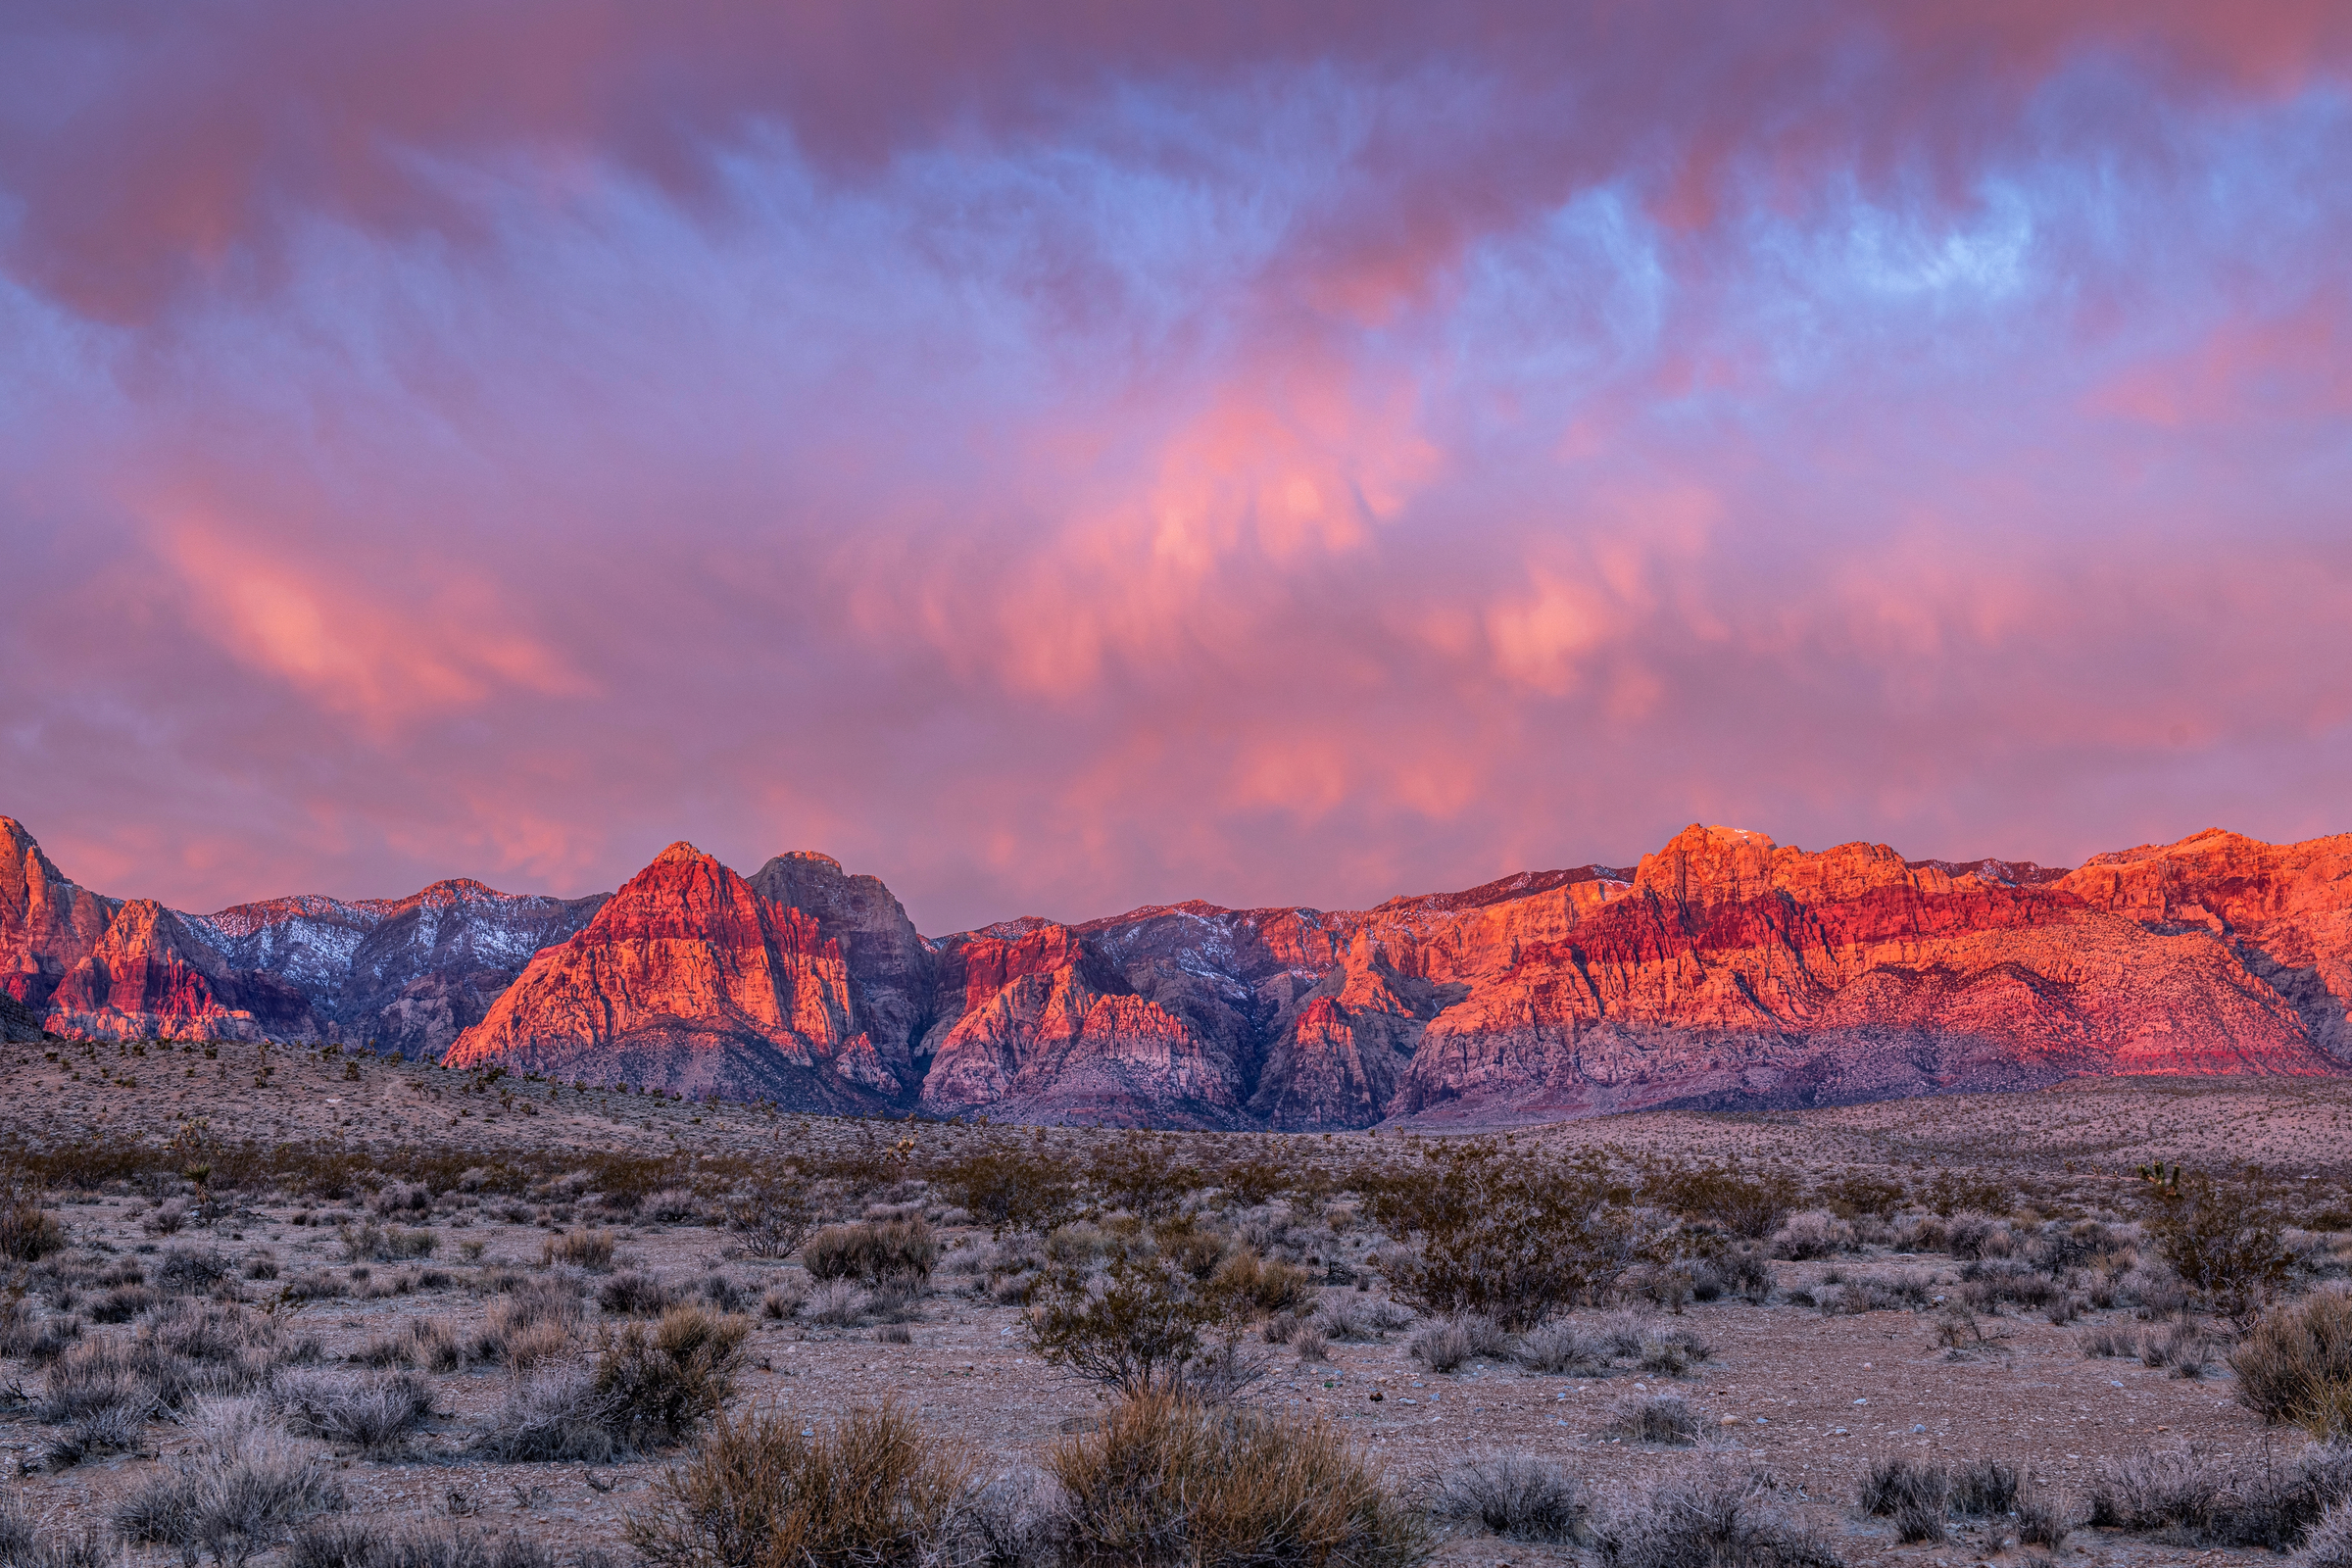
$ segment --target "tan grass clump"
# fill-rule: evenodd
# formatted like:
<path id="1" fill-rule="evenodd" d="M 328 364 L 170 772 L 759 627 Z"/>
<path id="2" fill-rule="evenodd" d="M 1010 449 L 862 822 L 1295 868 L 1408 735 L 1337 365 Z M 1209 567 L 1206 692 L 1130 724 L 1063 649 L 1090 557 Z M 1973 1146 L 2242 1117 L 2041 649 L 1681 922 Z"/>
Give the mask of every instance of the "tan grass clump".
<path id="1" fill-rule="evenodd" d="M 716 1424 L 689 1458 L 656 1483 L 654 1504 L 627 1521 L 627 1540 L 655 1568 L 909 1568 L 937 1560 L 970 1491 L 969 1465 L 928 1435 L 896 1404 L 850 1412 L 829 1430 L 806 1437 L 799 1418 L 766 1409 Z"/>
<path id="2" fill-rule="evenodd" d="M 2352 1295 L 2326 1291 L 2266 1311 L 2229 1360 L 2237 1377 L 2239 1401 L 2269 1422 L 2313 1422 L 2316 1435 L 2326 1437 L 2328 1422 L 2345 1410 L 2352 1384 Z"/>
<path id="3" fill-rule="evenodd" d="M 1074 1563 L 1150 1565 L 1320 1563 L 1364 1568 L 1403 1568 L 1427 1558 L 1430 1544 L 1422 1521 L 1389 1494 L 1379 1474 L 1332 1424 L 1317 1418 L 1279 1416 L 1164 1394 L 1146 1394 L 1117 1404 L 1096 1431 L 1066 1439 L 1053 1449 L 1046 1463 L 1062 1490 L 1066 1554 Z"/>

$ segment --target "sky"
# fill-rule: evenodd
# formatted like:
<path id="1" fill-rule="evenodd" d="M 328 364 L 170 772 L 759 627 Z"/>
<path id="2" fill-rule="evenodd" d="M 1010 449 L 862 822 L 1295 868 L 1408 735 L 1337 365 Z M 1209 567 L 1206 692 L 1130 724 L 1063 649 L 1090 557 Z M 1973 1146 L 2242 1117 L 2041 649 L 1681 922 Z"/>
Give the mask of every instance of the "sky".
<path id="1" fill-rule="evenodd" d="M 292 892 L 396 897 L 443 875 L 568 896 L 613 887 L 680 837 L 744 869 L 804 847 L 883 877 L 926 932 L 1182 900 L 1349 907 L 1532 868 L 1633 861 L 1692 820 L 1747 827 L 1810 849 L 1868 839 L 1916 857 L 2079 859 L 2219 825 L 2280 842 L 2352 827 L 2352 13 L 2339 4 L 2089 0 L 1747 4 L 833 4 L 99 0 L 0 6 L 0 802 L 76 881 L 195 910 Z"/>

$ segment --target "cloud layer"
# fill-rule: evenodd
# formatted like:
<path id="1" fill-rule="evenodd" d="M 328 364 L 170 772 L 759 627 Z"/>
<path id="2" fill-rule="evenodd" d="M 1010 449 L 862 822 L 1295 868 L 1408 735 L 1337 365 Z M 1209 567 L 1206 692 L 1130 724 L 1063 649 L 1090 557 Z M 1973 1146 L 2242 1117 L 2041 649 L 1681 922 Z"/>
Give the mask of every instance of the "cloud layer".
<path id="1" fill-rule="evenodd" d="M 1474 7 L 1191 8 L 1143 22 L 1073 4 L 1001 9 L 539 5 L 335 9 L 257 0 L 209 12 L 128 2 L 0 27 L 0 798 L 80 880 L 200 908 L 291 890 L 392 895 L 447 873 L 569 894 L 612 885 L 680 835 L 739 864 L 809 846 L 885 876 L 925 930 L 1190 897 L 1347 906 L 1537 866 L 1633 858 L 1690 819 L 1732 821 L 1811 846 L 1866 835 L 1920 855 L 2075 858 L 2219 823 L 2276 839 L 2340 829 L 2352 738 L 2352 340 L 2348 342 L 2352 33 L 2338 6 L 2129 6 Z"/>

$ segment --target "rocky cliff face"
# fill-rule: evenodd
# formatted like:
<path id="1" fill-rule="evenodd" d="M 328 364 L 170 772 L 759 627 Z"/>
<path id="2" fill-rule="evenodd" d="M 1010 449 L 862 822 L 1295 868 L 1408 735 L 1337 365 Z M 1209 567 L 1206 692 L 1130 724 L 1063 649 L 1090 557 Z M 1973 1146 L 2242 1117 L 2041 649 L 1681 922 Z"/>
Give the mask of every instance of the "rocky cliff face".
<path id="1" fill-rule="evenodd" d="M 2352 835 L 2338 835 L 2277 847 L 2215 828 L 2168 846 L 2148 846 L 2097 856 L 2055 884 L 2091 907 L 2106 910 L 2155 932 L 2203 933 L 2225 946 L 2295 1010 L 2311 1043 L 2336 1061 L 2352 1067 L 2352 1027 L 2347 1026 L 2347 1005 L 2352 1003 Z"/>
<path id="2" fill-rule="evenodd" d="M 578 935 L 538 955 L 480 1023 L 463 1033 L 442 1059 L 452 1067 L 495 1063 L 557 1077 L 638 1084 L 696 1094 L 771 1098 L 808 1109 L 881 1109 L 909 1089 L 888 1070 L 858 1022 L 849 968 L 839 942 L 824 935 L 815 916 L 761 897 L 733 871 L 685 843 L 673 844 L 612 898 Z"/>
<path id="3" fill-rule="evenodd" d="M 13 818 L 0 817 L 0 989 L 37 1012 L 46 1009 L 51 995 L 68 972 L 94 951 L 122 903 L 92 893 L 70 881 L 50 862 L 28 831 Z"/>
<path id="4" fill-rule="evenodd" d="M 121 906 L 90 954 L 72 967 L 51 996 L 45 1027 L 57 1033 L 102 1038 L 261 1038 L 313 1035 L 318 1025 L 300 989 L 268 973 L 235 970 L 177 915 L 152 901 L 138 900 Z"/>
<path id="5" fill-rule="evenodd" d="M 895 1087 L 919 1084 L 923 1068 L 916 1058 L 937 1004 L 939 963 L 935 946 L 919 936 L 901 905 L 877 877 L 848 874 L 832 858 L 808 851 L 777 856 L 747 880 L 750 888 L 762 899 L 814 919 L 819 935 L 838 946 L 850 975 L 856 1028 L 868 1038 L 875 1057 Z"/>
<path id="6" fill-rule="evenodd" d="M 1221 1127 L 1353 1128 L 1388 1119 L 1489 1123 L 1663 1105 L 1768 1107 L 2029 1086 L 2096 1073 L 2334 1073 L 2352 1070 L 2352 835 L 2278 847 L 2221 832 L 2097 857 L 2073 871 L 2002 859 L 1907 861 L 1886 847 L 1855 843 L 1810 854 L 1755 833 L 1692 826 L 1638 864 L 1526 873 L 1457 893 L 1399 898 L 1365 911 L 1161 905 L 1073 926 L 1029 917 L 933 942 L 919 936 L 884 884 L 813 853 L 779 856 L 748 879 L 678 844 L 608 901 L 517 898 L 461 880 L 398 901 L 281 900 L 200 918 L 99 897 L 65 880 L 18 824 L 0 818 L 0 993 L 25 1001 L 48 1028 L 90 1034 L 339 1033 L 568 1077 L 773 1098 L 808 1108 Z"/>
<path id="7" fill-rule="evenodd" d="M 202 916 L 96 895 L 62 876 L 20 823 L 0 817 L 0 992 L 24 1002 L 51 1032 L 117 1038 L 166 1035 L 329 1038 L 371 1043 L 412 1055 L 436 1054 L 483 1016 L 540 948 L 564 940 L 586 924 L 606 896 L 571 901 L 497 892 L 469 879 L 440 882 L 405 899 L 346 902 L 312 894 L 246 904 Z"/>

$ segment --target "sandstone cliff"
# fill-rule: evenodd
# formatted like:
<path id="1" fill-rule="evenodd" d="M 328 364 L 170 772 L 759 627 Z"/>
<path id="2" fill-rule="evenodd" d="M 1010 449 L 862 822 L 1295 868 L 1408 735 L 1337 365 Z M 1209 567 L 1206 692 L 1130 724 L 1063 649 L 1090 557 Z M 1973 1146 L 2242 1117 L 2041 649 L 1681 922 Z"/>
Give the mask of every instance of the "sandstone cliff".
<path id="1" fill-rule="evenodd" d="M 177 916 L 153 901 L 140 900 L 122 906 L 90 953 L 69 970 L 52 994 L 45 1025 L 55 1033 L 102 1038 L 278 1038 L 314 1035 L 317 1025 L 301 990 L 270 973 L 235 970 Z"/>
<path id="2" fill-rule="evenodd" d="M 91 955 L 122 904 L 92 893 L 70 881 L 50 862 L 28 831 L 13 818 L 0 817 L 0 989 L 36 1011 L 45 1010 L 52 993 L 70 969 Z"/>
<path id="3" fill-rule="evenodd" d="M 906 1092 L 856 1023 L 850 973 L 839 943 L 823 935 L 815 917 L 760 896 L 735 872 L 685 843 L 673 844 L 601 907 L 588 925 L 568 941 L 539 953 L 479 1023 L 464 1032 L 442 1059 L 453 1067 L 494 1063 L 561 1078 L 649 1085 L 693 1095 L 773 1098 L 800 1107 L 835 1110 L 879 1109 Z"/>

